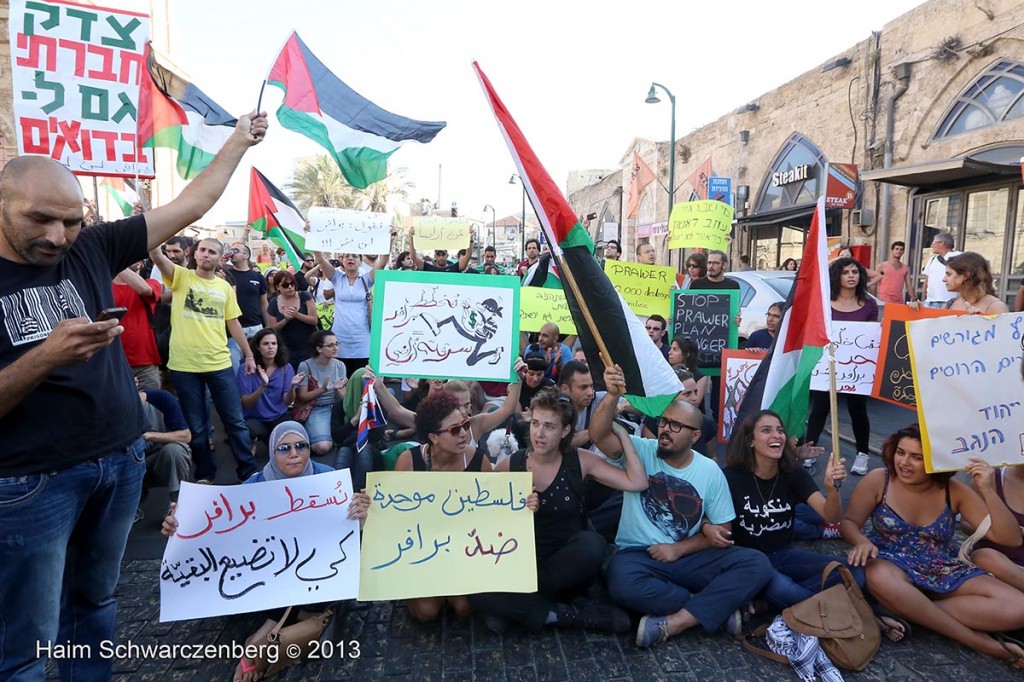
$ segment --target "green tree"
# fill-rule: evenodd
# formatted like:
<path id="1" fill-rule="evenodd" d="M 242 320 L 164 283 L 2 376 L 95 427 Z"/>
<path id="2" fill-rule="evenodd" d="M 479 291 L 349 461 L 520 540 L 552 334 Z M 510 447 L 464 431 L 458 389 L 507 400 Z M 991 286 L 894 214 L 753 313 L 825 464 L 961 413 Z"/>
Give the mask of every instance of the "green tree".
<path id="1" fill-rule="evenodd" d="M 301 213 L 305 214 L 311 206 L 319 206 L 335 208 L 361 208 L 362 195 L 346 181 L 335 161 L 327 155 L 319 155 L 312 160 L 304 160 L 299 162 L 294 172 L 292 181 L 285 186 Z"/>

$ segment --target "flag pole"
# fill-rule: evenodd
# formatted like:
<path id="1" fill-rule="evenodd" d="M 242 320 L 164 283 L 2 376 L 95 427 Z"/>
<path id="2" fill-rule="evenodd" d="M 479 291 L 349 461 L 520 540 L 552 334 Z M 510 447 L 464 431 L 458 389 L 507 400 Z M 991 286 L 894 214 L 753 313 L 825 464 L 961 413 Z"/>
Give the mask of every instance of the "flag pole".
<path id="1" fill-rule="evenodd" d="M 589 309 L 584 299 L 572 273 L 565 263 L 564 260 L 560 254 L 557 258 L 560 270 L 568 283 L 584 317 L 588 327 L 595 340 L 605 365 L 609 367 L 614 366 L 614 361 L 611 356 Z"/>
<path id="2" fill-rule="evenodd" d="M 835 346 L 831 341 L 828 345 L 829 363 L 829 377 L 830 383 L 829 392 L 832 439 L 832 451 L 828 461 L 830 466 L 840 461 L 840 443 L 838 409 L 838 395 L 836 378 L 835 357 Z M 841 481 L 834 481 L 834 485 L 837 490 L 841 487 Z"/>
<path id="3" fill-rule="evenodd" d="M 257 116 L 259 113 L 263 95 L 267 83 L 267 79 L 264 79 L 263 83 L 262 83 L 256 107 Z"/>

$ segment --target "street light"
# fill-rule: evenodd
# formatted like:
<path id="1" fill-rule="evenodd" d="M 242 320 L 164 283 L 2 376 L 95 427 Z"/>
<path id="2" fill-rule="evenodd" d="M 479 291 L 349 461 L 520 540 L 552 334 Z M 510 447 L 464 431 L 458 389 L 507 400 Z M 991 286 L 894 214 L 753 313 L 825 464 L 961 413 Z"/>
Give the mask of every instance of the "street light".
<path id="1" fill-rule="evenodd" d="M 667 95 L 671 104 L 671 133 L 669 159 L 669 180 L 668 215 L 670 219 L 673 206 L 674 191 L 675 149 L 676 98 L 665 86 L 658 83 L 652 82 L 650 89 L 645 102 L 649 104 L 655 104 L 661 101 L 656 94 L 655 88 L 661 88 Z"/>
<path id="2" fill-rule="evenodd" d="M 525 205 L 526 199 L 525 182 L 524 184 L 520 175 L 513 173 L 510 178 L 509 184 L 515 185 L 517 178 L 522 186 L 522 189 L 521 240 L 521 260 L 525 260 Z"/>
<path id="3" fill-rule="evenodd" d="M 492 246 L 496 248 L 496 213 L 495 208 L 488 204 L 484 206 L 483 211 L 490 210 L 492 213 L 491 247 Z"/>

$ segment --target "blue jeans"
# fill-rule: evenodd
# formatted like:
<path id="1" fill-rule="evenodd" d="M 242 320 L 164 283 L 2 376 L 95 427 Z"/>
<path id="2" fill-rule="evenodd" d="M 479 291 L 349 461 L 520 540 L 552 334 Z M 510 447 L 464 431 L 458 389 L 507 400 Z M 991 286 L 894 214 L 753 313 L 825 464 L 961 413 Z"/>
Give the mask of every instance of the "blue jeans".
<path id="1" fill-rule="evenodd" d="M 113 639 L 116 613 L 114 594 L 126 542 L 139 501 L 145 469 L 144 441 L 140 437 L 128 448 L 54 472 L 0 479 L 0 680 L 43 680 L 48 643 L 82 645 L 92 654 L 59 660 L 62 680 L 110 680 L 113 661 L 100 657 L 100 641 Z"/>
<path id="2" fill-rule="evenodd" d="M 854 579 L 863 591 L 866 585 L 864 569 L 860 567 L 851 567 L 843 560 L 787 546 L 767 554 L 773 569 L 771 579 L 760 594 L 771 607 L 780 611 L 811 597 L 822 589 L 821 578 L 824 568 L 830 563 L 838 560 L 849 568 Z M 834 570 L 830 575 L 825 587 L 829 587 L 840 582 L 842 578 L 838 570 Z"/>
<path id="3" fill-rule="evenodd" d="M 649 557 L 646 547 L 619 550 L 612 558 L 608 568 L 607 581 L 612 599 L 623 607 L 646 614 L 665 616 L 685 608 L 710 634 L 722 628 L 732 612 L 748 603 L 770 579 L 773 568 L 764 554 L 752 549 L 736 547 L 705 549 L 672 562 L 662 562 Z"/>
<path id="4" fill-rule="evenodd" d="M 360 453 L 355 447 L 346 446 L 338 448 L 334 462 L 334 470 L 349 469 L 352 480 L 354 490 L 359 491 L 365 488 L 367 472 L 373 471 L 373 450 L 368 443 Z"/>
<path id="5" fill-rule="evenodd" d="M 228 367 L 218 371 L 202 373 L 181 372 L 173 370 L 169 371 L 185 418 L 191 432 L 192 440 L 190 444 L 196 468 L 196 480 L 215 480 L 216 469 L 209 443 L 209 432 L 210 416 L 206 400 L 206 389 L 208 389 L 214 405 L 223 422 L 236 463 L 236 473 L 240 481 L 244 481 L 259 468 L 251 452 L 251 440 L 243 416 L 242 407 L 235 376 Z"/>
<path id="6" fill-rule="evenodd" d="M 824 519 L 814 511 L 814 509 L 805 503 L 798 503 L 795 507 L 795 515 L 793 527 L 794 530 L 793 539 L 798 540 L 810 541 L 823 538 L 824 532 Z"/>

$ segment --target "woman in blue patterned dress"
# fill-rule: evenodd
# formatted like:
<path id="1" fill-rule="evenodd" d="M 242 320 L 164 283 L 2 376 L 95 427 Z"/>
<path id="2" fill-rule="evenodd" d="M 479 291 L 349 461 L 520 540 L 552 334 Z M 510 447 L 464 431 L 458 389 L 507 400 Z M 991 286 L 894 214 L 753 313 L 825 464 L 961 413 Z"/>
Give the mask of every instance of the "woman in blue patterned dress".
<path id="1" fill-rule="evenodd" d="M 1017 547 L 1024 539 L 1014 516 L 995 492 L 993 470 L 975 457 L 968 460 L 967 469 L 981 495 L 953 477 L 953 472 L 927 474 L 920 431 L 914 424 L 890 436 L 882 448 L 886 467 L 870 471 L 855 488 L 840 528 L 842 535 L 853 547 L 849 554 L 849 564 L 866 567 L 868 589 L 883 606 L 898 615 L 958 641 L 982 653 L 1008 661 L 1016 668 L 1024 668 L 1024 646 L 997 633 L 1024 628 L 1024 594 L 973 566 L 958 562 L 958 544 L 954 539 L 957 513 L 975 527 L 989 514 L 992 526 L 986 537 L 995 542 Z M 873 529 L 866 534 L 861 529 L 870 516 Z"/>

